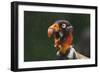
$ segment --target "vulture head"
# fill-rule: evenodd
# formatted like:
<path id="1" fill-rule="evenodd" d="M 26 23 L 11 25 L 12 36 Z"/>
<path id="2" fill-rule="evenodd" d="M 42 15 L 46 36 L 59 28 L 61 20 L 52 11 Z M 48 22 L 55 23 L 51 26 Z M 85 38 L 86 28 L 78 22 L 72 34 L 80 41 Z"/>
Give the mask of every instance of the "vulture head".
<path id="1" fill-rule="evenodd" d="M 59 20 L 55 22 L 50 26 L 49 25 L 48 32 L 48 37 L 50 38 L 52 35 L 54 38 L 54 46 L 60 53 L 65 54 L 68 49 L 70 49 L 71 44 L 72 46 L 73 37 L 72 32 L 73 34 L 73 27 L 70 23 L 69 21 L 65 20 Z"/>

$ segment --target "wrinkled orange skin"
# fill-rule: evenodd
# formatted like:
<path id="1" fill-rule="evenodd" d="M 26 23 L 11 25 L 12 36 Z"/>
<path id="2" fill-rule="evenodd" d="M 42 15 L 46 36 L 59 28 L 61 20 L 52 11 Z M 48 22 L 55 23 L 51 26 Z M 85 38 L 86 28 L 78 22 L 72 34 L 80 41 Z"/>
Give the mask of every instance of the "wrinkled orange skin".
<path id="1" fill-rule="evenodd" d="M 63 54 L 65 54 L 68 49 L 69 49 L 72 44 L 73 37 L 71 33 L 70 32 L 69 36 L 67 36 L 65 41 L 63 42 L 62 42 L 58 39 L 54 37 L 54 47 L 55 47 Z"/>

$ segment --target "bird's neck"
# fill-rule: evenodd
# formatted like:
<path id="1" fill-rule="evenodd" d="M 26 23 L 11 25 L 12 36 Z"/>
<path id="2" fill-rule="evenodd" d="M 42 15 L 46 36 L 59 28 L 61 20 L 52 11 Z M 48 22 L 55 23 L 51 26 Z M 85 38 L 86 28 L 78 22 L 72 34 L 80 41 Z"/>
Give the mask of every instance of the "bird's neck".
<path id="1" fill-rule="evenodd" d="M 76 57 L 75 53 L 76 53 L 75 49 L 71 46 L 70 45 L 70 49 L 67 50 L 65 54 L 60 53 L 62 52 L 57 51 L 56 56 L 57 54 L 58 59 L 76 59 Z"/>
<path id="2" fill-rule="evenodd" d="M 60 45 L 64 46 L 62 48 L 61 47 L 59 51 L 63 54 L 65 54 L 68 49 L 70 49 L 70 47 L 72 44 L 73 38 L 72 33 L 68 33 L 70 34 L 67 36 L 65 41 Z"/>

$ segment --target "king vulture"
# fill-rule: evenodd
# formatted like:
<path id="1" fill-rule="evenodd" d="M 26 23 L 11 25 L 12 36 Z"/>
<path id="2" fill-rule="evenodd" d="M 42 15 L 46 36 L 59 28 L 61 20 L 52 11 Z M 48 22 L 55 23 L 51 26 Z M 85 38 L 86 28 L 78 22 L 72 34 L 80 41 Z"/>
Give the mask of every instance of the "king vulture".
<path id="1" fill-rule="evenodd" d="M 69 21 L 65 20 L 59 20 L 55 21 L 50 27 L 49 25 L 48 31 L 48 35 L 49 39 L 53 34 L 54 40 L 54 47 L 56 48 L 57 52 L 56 54 L 58 59 L 78 59 L 85 58 L 86 60 L 87 57 L 77 52 L 76 51 L 72 45 L 73 45 L 73 39 L 74 35 L 73 37 L 73 31 L 74 31 L 73 27 L 70 23 Z"/>

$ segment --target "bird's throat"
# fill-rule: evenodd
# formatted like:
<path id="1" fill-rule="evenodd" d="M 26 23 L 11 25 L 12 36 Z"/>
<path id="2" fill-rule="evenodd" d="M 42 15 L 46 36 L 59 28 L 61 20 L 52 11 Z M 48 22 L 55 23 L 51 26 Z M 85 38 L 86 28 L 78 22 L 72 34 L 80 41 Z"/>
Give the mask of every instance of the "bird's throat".
<path id="1" fill-rule="evenodd" d="M 62 52 L 60 53 L 65 54 L 67 50 L 69 50 L 71 45 L 72 45 L 73 38 L 72 34 L 69 34 L 66 38 L 66 40 L 65 41 L 61 43 L 61 48 L 60 46 L 59 52 Z"/>

